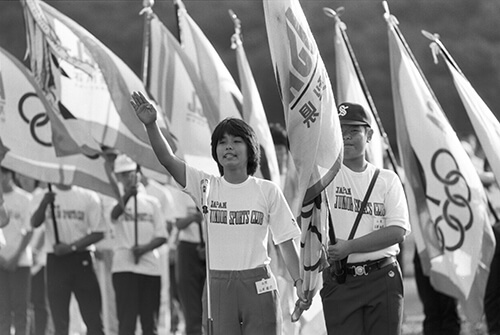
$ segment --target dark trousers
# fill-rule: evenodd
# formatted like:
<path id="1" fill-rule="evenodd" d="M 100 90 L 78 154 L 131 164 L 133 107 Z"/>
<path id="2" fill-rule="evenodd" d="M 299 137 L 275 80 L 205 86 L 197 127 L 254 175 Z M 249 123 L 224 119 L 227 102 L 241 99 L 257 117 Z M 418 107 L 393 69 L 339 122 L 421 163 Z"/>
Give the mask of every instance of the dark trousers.
<path id="1" fill-rule="evenodd" d="M 414 258 L 415 277 L 418 294 L 422 303 L 425 317 L 423 324 L 423 331 L 424 335 L 456 335 L 460 334 L 460 318 L 457 311 L 457 303 L 455 299 L 449 296 L 435 290 L 430 283 L 430 278 L 424 275 L 419 257 L 416 252 Z"/>
<path id="2" fill-rule="evenodd" d="M 200 259 L 197 249 L 198 244 L 188 242 L 180 241 L 177 248 L 176 273 L 176 278 L 178 289 L 178 293 L 185 320 L 185 327 L 186 335 L 202 335 L 202 316 L 203 312 L 202 299 L 206 276 L 205 262 Z"/>
<path id="3" fill-rule="evenodd" d="M 28 334 L 27 321 L 27 314 L 30 291 L 30 267 L 19 267 L 14 271 L 7 271 L 3 269 L 0 269 L 0 335 L 9 335 L 11 326 L 13 324 L 16 335 L 24 335 Z"/>
<path id="4" fill-rule="evenodd" d="M 487 324 L 489 333 L 493 335 L 500 334 L 500 222 L 496 222 L 493 228 L 496 241 L 496 249 L 490 267 L 490 273 L 488 279 L 484 301 L 484 305 Z"/>
<path id="5" fill-rule="evenodd" d="M 119 335 L 131 335 L 135 334 L 137 318 L 139 316 L 142 328 L 142 335 L 154 335 L 158 334 L 157 328 L 160 305 L 161 277 L 133 273 L 131 272 L 119 272 L 112 275 L 115 292 L 119 330 Z"/>
<path id="6" fill-rule="evenodd" d="M 31 281 L 31 301 L 33 316 L 31 324 L 31 335 L 45 335 L 47 327 L 48 317 L 48 306 L 46 298 L 45 273 L 45 267 L 42 267 L 37 273 L 32 276 Z"/>
<path id="7" fill-rule="evenodd" d="M 95 272 L 93 267 L 92 256 L 90 252 L 78 252 L 62 256 L 57 256 L 53 254 L 48 254 L 47 259 L 46 274 L 48 299 L 55 330 L 55 335 L 67 335 L 69 331 L 69 311 L 71 294 L 73 293 L 78 303 L 82 318 L 87 328 L 87 335 L 103 335 L 102 308 L 101 293 Z"/>
<path id="8" fill-rule="evenodd" d="M 404 292 L 402 274 L 399 265 L 396 261 L 395 263 L 372 272 L 367 275 L 355 276 L 348 274 L 345 283 L 341 284 L 331 278 L 330 271 L 323 271 L 323 287 L 320 292 L 322 300 L 324 316 L 328 334 L 347 334 L 351 335 L 372 334 L 397 335 L 401 334 L 403 310 L 403 300 Z"/>

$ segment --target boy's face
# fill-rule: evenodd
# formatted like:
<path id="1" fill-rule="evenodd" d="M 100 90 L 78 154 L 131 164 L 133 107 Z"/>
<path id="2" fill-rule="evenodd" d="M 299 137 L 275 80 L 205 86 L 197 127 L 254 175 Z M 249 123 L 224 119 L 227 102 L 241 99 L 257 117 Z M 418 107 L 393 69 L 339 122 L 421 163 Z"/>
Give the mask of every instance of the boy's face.
<path id="1" fill-rule="evenodd" d="M 248 158 L 248 154 L 247 145 L 242 137 L 230 135 L 226 133 L 222 138 L 218 141 L 216 150 L 219 163 L 221 165 L 225 168 L 236 167 L 242 167 L 247 168 Z"/>
<path id="2" fill-rule="evenodd" d="M 361 157 L 364 157 L 366 148 L 366 145 L 371 139 L 373 132 L 371 128 L 361 125 L 351 125 L 341 124 L 341 127 L 344 145 L 344 160 L 350 160 Z"/>
<path id="3" fill-rule="evenodd" d="M 137 174 L 135 170 L 130 170 L 132 171 L 128 171 L 117 173 L 116 174 L 117 180 L 121 183 L 122 183 L 125 190 L 137 184 Z"/>

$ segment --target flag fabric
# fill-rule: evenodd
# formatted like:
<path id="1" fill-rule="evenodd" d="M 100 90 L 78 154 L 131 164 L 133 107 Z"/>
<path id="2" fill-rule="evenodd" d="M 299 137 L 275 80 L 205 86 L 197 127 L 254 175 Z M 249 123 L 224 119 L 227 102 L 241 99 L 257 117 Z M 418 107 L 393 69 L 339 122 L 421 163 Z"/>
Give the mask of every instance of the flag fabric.
<path id="1" fill-rule="evenodd" d="M 263 149 L 264 158 L 256 174 L 259 177 L 275 181 L 279 180 L 275 172 L 277 165 L 275 158 L 274 146 L 270 134 L 269 126 L 265 117 L 256 113 L 255 101 L 247 99 L 245 107 L 242 94 L 232 76 L 215 49 L 198 25 L 190 16 L 181 0 L 174 0 L 178 8 L 178 22 L 180 34 L 180 40 L 184 50 L 196 70 L 197 79 L 204 88 L 203 99 L 208 99 L 211 105 L 210 109 L 203 109 L 212 130 L 222 120 L 228 117 L 242 118 L 252 126 Z M 243 108 L 251 108 L 252 112 L 243 114 Z M 258 93 L 252 90 L 251 94 Z M 246 85 L 242 80 L 241 85 Z M 250 98 L 255 99 L 255 94 Z"/>
<path id="2" fill-rule="evenodd" d="M 346 30 L 346 25 L 336 14 L 335 19 L 335 37 L 334 35 L 335 51 L 336 85 L 336 95 L 338 103 L 347 102 L 357 103 L 362 106 L 367 112 L 373 132 L 372 138 L 367 147 L 367 159 L 372 163 L 380 168 L 384 167 L 384 152 L 386 148 L 382 134 L 375 117 L 374 111 L 369 101 L 371 98 L 370 94 L 362 84 L 363 77 L 360 71 L 353 51 L 350 45 Z"/>
<path id="3" fill-rule="evenodd" d="M 261 147 L 260 177 L 271 180 L 279 185 L 280 183 L 280 175 L 276 153 L 273 140 L 263 104 L 248 61 L 243 45 L 239 31 L 232 36 L 232 48 L 236 50 L 237 64 L 240 81 L 240 85 L 243 98 L 243 106 L 242 110 L 243 118 L 255 131 Z"/>
<path id="4" fill-rule="evenodd" d="M 196 69 L 176 39 L 163 24 L 156 15 L 151 15 L 150 32 L 148 70 L 148 91 L 160 106 L 169 123 L 172 136 L 177 139 L 178 149 L 177 154 L 185 160 L 188 164 L 212 174 L 219 174 L 218 167 L 211 155 L 211 130 L 204 112 L 211 109 L 213 105 L 206 94 L 202 94 L 207 90 L 197 78 Z"/>
<path id="5" fill-rule="evenodd" d="M 6 51 L 0 48 L 0 151 L 7 151 L 2 166 L 35 179 L 50 183 L 70 185 L 75 184 L 117 198 L 117 190 L 116 185 L 112 185 L 105 168 L 105 160 L 101 157 L 88 157 L 82 154 L 77 154 L 64 157 L 57 157 L 52 144 L 51 128 L 46 111 L 50 109 L 49 103 L 45 100 L 44 95 L 30 72 L 25 66 Z"/>
<path id="6" fill-rule="evenodd" d="M 160 164 L 150 146 L 145 129 L 130 105 L 130 91 L 146 91 L 141 81 L 125 63 L 85 29 L 47 4 L 36 0 L 21 0 L 23 4 L 28 38 L 28 49 L 33 74 L 43 90 L 48 101 L 52 103 L 54 113 L 48 113 L 52 121 L 57 118 L 80 149 L 90 148 L 97 151 L 103 146 L 114 148 L 128 155 L 142 166 L 161 173 L 165 171 Z M 65 136 L 59 136 L 54 128 L 54 146 L 59 156 L 75 153 L 74 146 L 65 147 Z M 160 118 L 159 123 L 163 133 L 173 143 L 167 131 L 164 119 Z"/>
<path id="7" fill-rule="evenodd" d="M 295 214 L 301 221 L 302 232 L 301 241 L 301 277 L 304 281 L 303 289 L 310 298 L 316 293 L 321 279 L 320 272 L 327 266 L 326 255 L 328 216 L 324 189 L 329 185 L 341 167 L 343 144 L 339 121 L 329 77 L 302 9 L 297 0 L 265 0 L 264 9 L 267 32 L 274 70 L 281 96 L 290 146 L 290 151 L 298 173 L 298 197 L 301 201 L 301 208 L 294 209 Z"/>
<path id="8" fill-rule="evenodd" d="M 214 104 L 214 109 L 207 113 L 206 115 L 212 130 L 222 120 L 227 117 L 242 118 L 242 95 L 229 71 L 213 46 L 200 28 L 187 12 L 186 8 L 181 0 L 174 0 L 178 7 L 178 22 L 180 33 L 180 40 L 186 54 L 191 60 L 195 67 L 198 79 L 203 82 L 208 91 L 204 92 L 209 95 Z"/>
<path id="9" fill-rule="evenodd" d="M 487 159 L 491 167 L 497 181 L 500 181 L 500 155 L 497 148 L 500 141 L 500 123 L 493 113 L 469 82 L 457 64 L 439 39 L 438 35 L 432 35 L 433 40 L 431 47 L 435 56 L 438 54 L 442 56 L 453 78 L 455 85 L 463 103 L 472 125 Z"/>
<path id="10" fill-rule="evenodd" d="M 495 244 L 491 226 L 488 220 L 486 196 L 477 172 L 455 133 L 445 116 L 436 98 L 416 62 L 398 27 L 397 19 L 387 12 L 385 16 L 388 24 L 389 47 L 396 127 L 400 153 L 405 173 L 405 190 L 407 191 L 411 216 L 411 225 L 415 228 L 418 252 L 424 256 L 422 261 L 429 261 L 427 268 L 434 289 L 459 299 L 467 318 L 473 322 L 479 321 L 483 313 L 483 299 L 491 261 Z"/>

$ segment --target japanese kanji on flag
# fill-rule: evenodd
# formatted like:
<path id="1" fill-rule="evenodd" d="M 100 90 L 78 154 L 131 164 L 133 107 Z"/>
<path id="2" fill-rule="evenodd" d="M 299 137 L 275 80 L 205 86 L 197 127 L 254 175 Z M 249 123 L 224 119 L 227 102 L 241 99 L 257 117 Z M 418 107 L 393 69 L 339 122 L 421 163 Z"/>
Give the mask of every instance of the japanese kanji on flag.
<path id="1" fill-rule="evenodd" d="M 311 299 L 319 288 L 320 272 L 328 265 L 326 261 L 326 246 L 328 242 L 328 217 L 329 211 L 323 190 L 333 179 L 339 170 L 342 162 L 342 150 L 343 144 L 339 120 L 329 77 L 302 9 L 297 0 L 265 0 L 264 5 L 267 32 L 275 75 L 281 95 L 291 152 L 298 174 L 298 197 L 302 200 L 300 208 L 293 208 L 294 212 L 301 222 L 302 233 L 301 240 L 301 275 L 304 281 L 303 289 Z"/>

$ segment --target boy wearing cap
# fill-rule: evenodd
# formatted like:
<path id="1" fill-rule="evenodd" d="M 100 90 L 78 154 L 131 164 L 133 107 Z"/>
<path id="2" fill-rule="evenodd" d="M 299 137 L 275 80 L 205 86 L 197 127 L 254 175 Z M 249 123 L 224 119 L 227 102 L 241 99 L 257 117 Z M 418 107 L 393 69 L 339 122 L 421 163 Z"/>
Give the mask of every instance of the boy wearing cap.
<path id="1" fill-rule="evenodd" d="M 56 335 L 65 335 L 69 333 L 70 315 L 70 300 L 73 293 L 77 300 L 82 318 L 87 328 L 87 334 L 98 335 L 104 335 L 102 316 L 102 310 L 100 289 L 93 265 L 94 259 L 95 244 L 103 238 L 106 227 L 102 213 L 101 202 L 96 192 L 76 186 L 57 184 L 52 191 L 36 194 L 32 203 L 35 207 L 31 217 L 31 225 L 36 228 L 45 223 L 45 248 L 47 252 L 46 274 L 47 294 Z"/>
<path id="2" fill-rule="evenodd" d="M 365 155 L 367 144 L 371 139 L 372 133 L 368 116 L 361 105 L 350 103 L 343 103 L 338 106 L 338 110 L 344 142 L 344 153 L 343 164 L 339 172 L 327 189 L 332 211 L 334 229 L 337 239 L 336 244 L 328 246 L 328 258 L 330 262 L 339 261 L 347 257 L 347 263 L 344 269 L 347 273 L 345 283 L 340 283 L 331 271 L 324 271 L 324 282 L 321 294 L 328 333 L 343 334 L 400 334 L 401 330 L 403 305 L 403 284 L 401 270 L 395 256 L 399 253 L 399 245 L 410 231 L 407 205 L 401 182 L 393 171 L 381 169 L 352 239 L 348 239 L 361 204 L 377 168 L 366 160 Z"/>
<path id="3" fill-rule="evenodd" d="M 143 335 L 150 335 L 157 334 L 161 289 L 161 273 L 160 254 L 158 248 L 166 242 L 167 238 L 165 223 L 158 200 L 147 194 L 144 187 L 138 180 L 137 164 L 125 155 L 119 155 L 116 159 L 114 165 L 114 171 L 118 180 L 123 187 L 123 206 L 119 203 L 111 210 L 111 219 L 115 226 L 115 245 L 112 269 L 112 279 L 115 292 L 119 331 L 120 335 L 135 335 L 137 317 L 140 316 Z M 136 196 L 136 202 L 132 197 Z"/>

